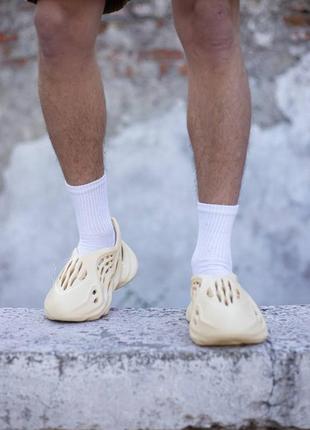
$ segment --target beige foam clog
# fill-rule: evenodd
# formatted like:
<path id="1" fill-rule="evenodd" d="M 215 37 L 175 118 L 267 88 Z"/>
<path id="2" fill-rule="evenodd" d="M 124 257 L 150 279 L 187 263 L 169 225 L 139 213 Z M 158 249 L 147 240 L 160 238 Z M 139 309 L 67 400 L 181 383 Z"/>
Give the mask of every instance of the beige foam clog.
<path id="1" fill-rule="evenodd" d="M 116 242 L 113 247 L 101 249 L 83 256 L 79 255 L 77 249 L 74 249 L 71 257 L 57 278 L 53 286 L 47 295 L 44 304 L 45 314 L 48 319 L 64 321 L 82 321 L 98 319 L 109 312 L 111 305 L 113 292 L 127 283 L 136 275 L 138 265 L 136 256 L 129 246 L 122 240 L 119 226 L 115 218 L 112 218 L 113 225 L 115 230 Z"/>
<path id="2" fill-rule="evenodd" d="M 189 328 L 190 336 L 194 343 L 205 346 L 253 344 L 263 342 L 266 338 L 268 333 L 265 321 L 260 310 L 248 293 L 241 287 L 235 274 L 230 275 L 218 278 L 214 278 L 206 276 L 193 276 L 191 288 L 191 302 L 187 308 L 186 317 L 189 322 Z"/>

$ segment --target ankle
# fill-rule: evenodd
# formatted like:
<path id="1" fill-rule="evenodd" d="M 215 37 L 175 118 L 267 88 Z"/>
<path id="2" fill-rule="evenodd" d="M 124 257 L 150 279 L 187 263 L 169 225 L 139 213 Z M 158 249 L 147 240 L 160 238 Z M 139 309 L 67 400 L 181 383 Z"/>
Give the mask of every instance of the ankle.
<path id="1" fill-rule="evenodd" d="M 231 260 L 227 262 L 228 261 L 216 261 L 205 259 L 200 258 L 194 254 L 191 261 L 192 275 L 202 275 L 216 277 L 224 276 L 229 275 L 232 271 L 232 264 Z"/>
<path id="2" fill-rule="evenodd" d="M 101 178 L 83 185 L 74 186 L 67 184 L 67 188 L 72 200 L 78 227 L 79 238 L 78 251 L 83 255 L 99 249 L 113 247 L 115 243 L 115 233 L 113 224 L 110 213 L 108 200 L 107 181 L 106 175 L 103 175 Z"/>
<path id="3" fill-rule="evenodd" d="M 112 221 L 111 221 L 110 225 L 106 223 L 104 232 L 99 234 L 85 235 L 79 238 L 79 242 L 77 248 L 80 255 L 85 255 L 92 252 L 96 251 L 99 249 L 110 248 L 115 245 L 115 232 Z"/>
<path id="4" fill-rule="evenodd" d="M 231 235 L 234 222 L 238 209 L 238 205 L 233 206 L 223 205 L 207 204 L 198 202 L 197 208 L 198 210 L 198 223 L 199 225 L 197 243 L 191 261 L 192 271 L 193 275 L 198 275 L 223 276 L 232 272 L 231 241 Z"/>

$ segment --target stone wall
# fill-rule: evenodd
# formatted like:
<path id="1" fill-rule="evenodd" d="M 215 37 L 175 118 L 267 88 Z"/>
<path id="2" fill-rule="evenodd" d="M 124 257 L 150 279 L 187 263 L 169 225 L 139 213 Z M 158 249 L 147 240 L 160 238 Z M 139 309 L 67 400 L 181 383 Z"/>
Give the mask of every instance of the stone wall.
<path id="1" fill-rule="evenodd" d="M 186 67 L 183 54 L 173 28 L 169 4 L 166 0 L 146 1 L 135 0 L 123 12 L 104 18 L 98 44 L 98 58 L 104 77 L 109 110 L 108 136 L 106 140 L 107 170 L 109 178 L 111 207 L 121 223 L 125 237 L 137 252 L 140 260 L 140 273 L 131 289 L 121 292 L 116 302 L 119 306 L 185 305 L 188 297 L 189 262 L 195 241 L 196 229 L 195 206 L 195 182 L 191 151 L 185 127 Z M 241 201 L 241 211 L 236 225 L 234 253 L 236 269 L 243 283 L 261 304 L 309 302 L 310 254 L 310 195 L 309 191 L 310 127 L 306 114 L 310 109 L 309 5 L 307 1 L 250 0 L 242 2 L 242 41 L 252 88 L 254 113 L 251 142 Z M 0 180 L 0 303 L 9 306 L 41 306 L 42 299 L 54 277 L 77 241 L 71 208 L 64 192 L 62 177 L 45 132 L 36 91 L 36 42 L 32 19 L 34 7 L 18 0 L 2 0 L 0 4 L 0 163 L 1 167 Z"/>
<path id="2" fill-rule="evenodd" d="M 155 430 L 224 429 L 228 430 L 247 429 L 310 429 L 310 306 L 284 306 L 263 308 L 269 327 L 269 339 L 261 345 L 244 347 L 205 348 L 196 346 L 189 339 L 185 311 L 178 309 L 136 309 L 112 310 L 109 316 L 95 322 L 77 323 L 59 323 L 45 320 L 41 311 L 22 309 L 1 309 L 0 314 L 0 430 L 107 430 Z"/>

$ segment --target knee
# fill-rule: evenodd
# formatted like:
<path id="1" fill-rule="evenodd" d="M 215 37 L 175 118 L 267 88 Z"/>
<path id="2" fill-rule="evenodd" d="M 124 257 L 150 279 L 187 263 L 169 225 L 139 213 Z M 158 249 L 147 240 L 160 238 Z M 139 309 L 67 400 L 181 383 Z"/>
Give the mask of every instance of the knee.
<path id="1" fill-rule="evenodd" d="M 200 56 L 214 62 L 225 60 L 232 52 L 238 40 L 238 12 L 234 8 L 235 0 L 193 0 L 193 7 L 190 13 L 180 19 L 181 24 L 179 25 L 178 32 L 188 58 Z"/>
<path id="2" fill-rule="evenodd" d="M 78 17 L 73 13 L 71 14 L 60 2 L 53 0 L 40 0 L 38 3 L 34 20 L 41 53 L 46 59 L 54 59 L 60 56 L 67 55 L 76 51 L 82 51 L 91 47 L 91 38 L 87 37 L 83 31 L 78 29 L 79 21 Z"/>

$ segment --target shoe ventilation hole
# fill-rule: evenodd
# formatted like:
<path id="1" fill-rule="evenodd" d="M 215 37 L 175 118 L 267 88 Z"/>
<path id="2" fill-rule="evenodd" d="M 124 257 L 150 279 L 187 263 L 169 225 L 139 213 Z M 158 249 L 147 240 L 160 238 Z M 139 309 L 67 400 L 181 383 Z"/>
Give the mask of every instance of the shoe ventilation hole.
<path id="1" fill-rule="evenodd" d="M 228 281 L 229 295 L 230 302 L 233 303 L 233 292 L 232 287 L 230 281 Z"/>
<path id="2" fill-rule="evenodd" d="M 97 270 L 99 277 L 101 283 L 103 283 L 105 279 L 105 278 L 111 271 L 113 267 L 114 262 L 114 258 L 113 254 L 108 254 L 99 259 L 97 263 Z M 115 266 L 114 273 L 116 269 L 116 267 Z M 111 274 L 110 278 L 113 275 Z"/>
<path id="3" fill-rule="evenodd" d="M 80 280 L 84 280 L 87 276 L 87 271 L 85 268 L 81 273 L 78 279 Z"/>
<path id="4" fill-rule="evenodd" d="M 201 282 L 200 282 L 196 280 L 194 282 L 193 280 L 192 287 L 193 291 L 196 291 L 198 287 L 199 289 L 201 286 Z"/>
<path id="5" fill-rule="evenodd" d="M 225 304 L 225 306 L 229 306 L 229 305 L 234 303 L 235 296 L 238 299 L 240 299 L 240 290 L 237 288 L 233 288 L 230 281 L 225 282 L 224 279 L 220 279 L 220 281 L 215 281 L 214 285 L 215 289 L 215 293 L 217 298 L 219 302 Z M 211 297 L 212 291 L 211 287 L 207 290 L 207 294 L 210 298 Z M 211 292 L 208 292 L 210 288 Z"/>
<path id="6" fill-rule="evenodd" d="M 221 304 L 222 301 L 222 298 L 220 292 L 217 280 L 215 283 L 215 287 L 216 295 L 218 299 L 218 300 Z"/>
<path id="7" fill-rule="evenodd" d="M 115 270 L 116 273 L 119 265 L 120 261 L 119 259 L 118 259 L 116 263 Z"/>
<path id="8" fill-rule="evenodd" d="M 221 281 L 221 287 L 223 295 L 223 299 L 226 306 L 228 306 L 228 301 L 226 293 L 226 287 L 224 282 L 222 278 Z"/>
<path id="9" fill-rule="evenodd" d="M 97 303 L 98 301 L 97 293 L 97 289 L 94 288 L 92 291 L 93 299 L 93 303 Z"/>
<path id="10" fill-rule="evenodd" d="M 59 276 L 59 282 L 62 289 L 65 290 L 73 285 L 76 280 L 81 278 L 81 276 L 84 280 L 87 275 L 87 274 L 86 270 L 83 270 L 83 265 L 82 261 L 78 258 L 73 259 L 72 257 Z"/>
<path id="11" fill-rule="evenodd" d="M 212 289 L 209 287 L 207 290 L 207 296 L 211 298 L 214 296 Z"/>
<path id="12" fill-rule="evenodd" d="M 199 315 L 199 310 L 200 309 L 196 308 L 195 313 L 198 317 Z"/>

